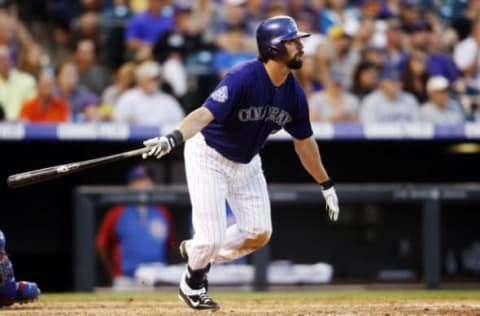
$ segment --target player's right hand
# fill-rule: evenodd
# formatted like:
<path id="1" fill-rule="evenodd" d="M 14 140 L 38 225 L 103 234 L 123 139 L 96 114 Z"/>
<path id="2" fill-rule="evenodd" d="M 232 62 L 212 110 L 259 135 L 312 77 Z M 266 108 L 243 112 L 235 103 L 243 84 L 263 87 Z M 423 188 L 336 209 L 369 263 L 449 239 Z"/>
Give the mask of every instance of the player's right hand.
<path id="1" fill-rule="evenodd" d="M 147 152 L 142 154 L 142 158 L 145 159 L 149 157 L 153 156 L 159 159 L 170 152 L 172 148 L 172 146 L 168 138 L 164 136 L 159 136 L 161 137 L 157 137 L 149 139 L 143 142 L 143 144 L 150 150 Z"/>

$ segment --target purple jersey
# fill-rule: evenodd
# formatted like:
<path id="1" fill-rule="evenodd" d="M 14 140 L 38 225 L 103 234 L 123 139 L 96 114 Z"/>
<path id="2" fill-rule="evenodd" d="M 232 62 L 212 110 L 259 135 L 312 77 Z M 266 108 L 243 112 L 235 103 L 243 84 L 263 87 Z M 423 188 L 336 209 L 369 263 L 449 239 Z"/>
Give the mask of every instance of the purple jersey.
<path id="1" fill-rule="evenodd" d="M 292 74 L 290 73 L 284 83 L 278 87 L 274 86 L 262 62 L 257 60 L 253 60 L 242 64 L 233 69 L 226 75 L 203 105 L 211 111 L 215 119 L 202 130 L 206 143 L 228 159 L 242 163 L 247 163 L 260 151 L 269 135 L 283 128 L 291 135 L 297 139 L 305 139 L 313 134 L 309 118 L 308 104 L 303 90 Z"/>

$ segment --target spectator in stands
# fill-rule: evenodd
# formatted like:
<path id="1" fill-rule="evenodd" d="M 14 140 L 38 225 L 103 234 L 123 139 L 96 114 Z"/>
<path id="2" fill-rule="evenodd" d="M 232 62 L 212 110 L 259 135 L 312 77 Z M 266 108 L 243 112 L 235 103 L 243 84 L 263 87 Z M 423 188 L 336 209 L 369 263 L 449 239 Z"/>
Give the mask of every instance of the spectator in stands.
<path id="1" fill-rule="evenodd" d="M 245 4 L 247 0 L 225 0 L 212 21 L 213 25 L 214 32 L 216 36 L 226 31 L 231 26 L 236 26 L 240 25 L 244 26 L 247 33 L 250 37 L 254 34 L 254 30 L 250 30 L 246 29 L 246 24 L 247 12 Z M 222 47 L 221 44 L 217 46 Z"/>
<path id="2" fill-rule="evenodd" d="M 364 98 L 361 106 L 360 115 L 360 119 L 365 123 L 383 123 L 406 122 L 416 122 L 420 120 L 419 105 L 414 96 L 402 90 L 400 74 L 397 69 L 387 67 L 381 70 L 379 88 Z"/>
<path id="3" fill-rule="evenodd" d="M 72 121 L 76 122 L 95 121 L 99 120 L 98 105 L 99 101 L 97 96 L 86 87 L 78 83 L 78 72 L 75 63 L 70 60 L 64 60 L 57 68 L 56 74 L 57 82 L 57 86 L 55 90 L 55 95 L 68 100 L 71 112 L 70 117 Z"/>
<path id="4" fill-rule="evenodd" d="M 268 18 L 279 15 L 287 15 L 288 13 L 287 6 L 284 1 L 280 0 L 273 0 L 268 3 L 267 10 L 267 18 Z"/>
<path id="5" fill-rule="evenodd" d="M 327 40 L 323 34 L 320 34 L 316 28 L 316 16 L 310 11 L 299 11 L 295 17 L 296 22 L 299 29 L 310 34 L 310 36 L 303 39 L 302 41 L 304 48 L 304 52 L 305 56 L 313 56 L 317 49 L 320 44 L 325 44 Z M 301 70 L 305 68 L 306 67 L 302 67 Z"/>
<path id="6" fill-rule="evenodd" d="M 74 57 L 75 62 L 78 72 L 79 78 L 78 82 L 97 95 L 101 95 L 110 82 L 109 74 L 108 73 L 104 66 L 100 65 L 97 61 L 95 57 L 98 53 L 98 50 L 95 43 L 92 39 L 85 38 L 78 41 L 75 48 Z"/>
<path id="7" fill-rule="evenodd" d="M 151 58 L 152 54 L 152 47 L 157 39 L 165 32 L 174 28 L 173 10 L 169 5 L 167 0 L 148 0 L 148 7 L 146 11 L 137 14 L 132 17 L 128 24 L 125 35 L 127 48 L 132 52 L 134 57 L 138 60 L 145 60 Z"/>
<path id="8" fill-rule="evenodd" d="M 9 47 L 6 45 L 0 45 L 0 104 L 2 104 L 6 120 L 14 120 L 18 119 L 21 104 L 27 99 L 36 94 L 35 82 L 35 78 L 31 75 L 18 70 L 14 66 Z"/>
<path id="9" fill-rule="evenodd" d="M 371 0 L 357 0 L 356 2 L 358 7 L 359 13 L 362 19 L 374 20 L 385 16 L 382 16 L 383 12 L 382 11 L 384 8 L 384 3 L 381 2 L 383 1 Z"/>
<path id="10" fill-rule="evenodd" d="M 341 76 L 342 76 L 341 81 L 343 86 L 347 90 L 351 88 L 352 76 L 354 70 L 360 60 L 360 53 L 353 45 L 353 39 L 341 26 L 332 26 L 329 30 L 328 37 L 332 45 L 329 60 L 330 66 L 334 72 Z"/>
<path id="11" fill-rule="evenodd" d="M 184 115 L 182 108 L 175 98 L 158 89 L 161 81 L 161 67 L 157 62 L 151 61 L 144 61 L 136 70 L 137 87 L 125 92 L 114 106 L 114 113 L 113 117 L 114 121 L 132 124 L 140 124 L 161 126 L 162 130 L 168 130 L 172 127 L 177 125 L 183 119 Z"/>
<path id="12" fill-rule="evenodd" d="M 218 7 L 218 3 L 208 0 L 193 0 L 190 7 L 192 11 L 190 16 L 191 28 L 198 31 L 202 36 L 202 40 L 206 43 L 211 43 L 214 41 L 213 20 L 216 11 Z"/>
<path id="13" fill-rule="evenodd" d="M 327 0 L 325 9 L 319 12 L 318 22 L 319 26 L 318 27 L 321 33 L 326 35 L 330 33 L 330 27 L 336 26 L 347 31 L 351 36 L 358 30 L 359 22 L 359 12 L 353 7 L 349 7 L 346 0 Z"/>
<path id="14" fill-rule="evenodd" d="M 89 12 L 99 12 L 104 8 L 104 4 L 110 1 L 100 0 L 80 0 L 81 3 L 84 11 Z"/>
<path id="15" fill-rule="evenodd" d="M 118 69 L 116 74 L 114 83 L 106 88 L 103 93 L 101 99 L 101 105 L 102 117 L 107 120 L 111 120 L 112 118 L 114 105 L 122 94 L 135 86 L 135 73 L 136 67 L 135 63 L 131 62 L 127 62 Z"/>
<path id="16" fill-rule="evenodd" d="M 149 0 L 129 0 L 129 5 L 131 9 L 134 14 L 143 12 L 148 9 Z"/>
<path id="17" fill-rule="evenodd" d="M 100 225 L 96 240 L 97 251 L 108 276 L 112 278 L 112 284 L 114 288 L 123 288 L 135 285 L 134 277 L 136 269 L 142 264 L 149 263 L 157 263 L 166 265 L 168 261 L 168 252 L 175 248 L 174 228 L 169 209 L 163 205 L 156 205 L 145 202 L 136 204 L 126 204 L 116 205 L 107 211 Z M 136 166 L 127 174 L 128 187 L 133 190 L 142 191 L 151 190 L 154 185 L 154 178 L 151 171 L 143 166 Z"/>
<path id="18" fill-rule="evenodd" d="M 419 51 L 414 51 L 409 54 L 405 67 L 402 72 L 401 77 L 403 86 L 405 91 L 410 93 L 414 95 L 419 103 L 424 103 L 427 99 L 427 95 L 426 86 L 427 80 L 430 76 L 428 72 L 426 63 L 427 61 L 426 56 L 423 52 Z"/>
<path id="19" fill-rule="evenodd" d="M 421 13 L 420 0 L 400 0 L 400 6 L 399 17 L 402 27 L 405 32 L 409 32 L 413 27 L 421 21 Z"/>
<path id="20" fill-rule="evenodd" d="M 333 72 L 331 72 L 324 82 L 325 89 L 322 91 L 313 93 L 309 98 L 310 112 L 310 117 L 312 121 L 329 121 L 333 122 L 338 121 L 354 121 L 358 120 L 359 101 L 357 97 L 345 90 L 341 83 L 342 76 Z"/>
<path id="21" fill-rule="evenodd" d="M 380 69 L 384 67 L 386 63 L 385 57 L 385 53 L 383 49 L 378 47 L 372 46 L 367 46 L 362 49 L 361 54 L 361 62 L 364 62 L 371 63 L 375 65 Z"/>
<path id="22" fill-rule="evenodd" d="M 450 84 L 447 78 L 440 76 L 434 76 L 429 78 L 427 83 L 428 101 L 420 107 L 422 120 L 437 124 L 462 124 L 465 120 L 465 116 L 459 103 L 455 100 L 449 97 L 450 88 Z"/>
<path id="23" fill-rule="evenodd" d="M 100 16 L 101 26 L 102 31 L 105 36 L 102 46 L 104 48 L 106 61 L 109 68 L 117 69 L 126 59 L 126 53 L 124 39 L 124 35 L 126 26 L 133 14 L 128 4 L 129 0 L 114 0 L 112 6 L 105 9 Z"/>
<path id="24" fill-rule="evenodd" d="M 379 17 L 380 17 L 388 19 L 393 18 L 397 18 L 400 16 L 400 12 L 402 8 L 402 4 L 401 0 L 384 0 L 386 1 L 382 1 L 382 8 Z"/>
<path id="25" fill-rule="evenodd" d="M 5 45 L 9 47 L 12 60 L 15 64 L 17 63 L 21 48 L 28 46 L 33 42 L 32 37 L 26 27 L 18 17 L 18 13 L 14 6 L 12 1 L 4 1 L 0 3 L 0 45 Z"/>
<path id="26" fill-rule="evenodd" d="M 170 75 L 164 77 L 164 91 L 169 93 L 180 99 L 187 93 L 187 74 L 185 65 L 185 61 L 189 55 L 204 47 L 202 36 L 198 29 L 192 29 L 191 16 L 191 8 L 188 6 L 176 6 L 174 18 L 175 22 L 175 28 L 165 32 L 158 38 L 153 47 L 153 53 L 155 60 L 161 64 L 165 73 Z"/>
<path id="27" fill-rule="evenodd" d="M 386 37 L 386 45 L 384 53 L 385 55 L 385 66 L 390 67 L 398 67 L 403 60 L 406 54 L 404 46 L 404 41 L 405 35 L 401 27 L 400 21 L 396 18 L 392 18 L 387 21 L 387 27 L 385 35 Z"/>
<path id="28" fill-rule="evenodd" d="M 223 34 L 225 37 L 225 47 L 217 51 L 214 55 L 213 64 L 213 68 L 220 78 L 221 78 L 234 66 L 251 59 L 255 58 L 255 54 L 246 49 L 243 45 L 244 29 L 241 25 L 230 25 L 227 29 Z"/>
<path id="29" fill-rule="evenodd" d="M 47 6 L 46 6 L 50 20 L 67 22 L 70 23 L 76 19 L 84 10 L 84 9 L 80 1 L 62 0 L 49 0 Z"/>
<path id="30" fill-rule="evenodd" d="M 307 54 L 306 50 L 303 59 L 303 65 L 300 69 L 292 71 L 299 83 L 302 87 L 304 91 L 307 98 L 313 93 L 321 89 L 321 85 L 319 81 L 316 80 L 317 79 L 315 71 L 316 71 L 316 67 L 313 52 Z M 320 81 L 322 79 L 318 77 Z"/>
<path id="31" fill-rule="evenodd" d="M 244 50 L 251 51 L 252 53 L 256 52 L 255 29 L 249 29 L 249 24 L 247 20 L 247 13 L 245 5 L 246 0 L 226 0 L 223 5 L 224 11 L 224 15 L 218 15 L 214 21 L 214 33 L 215 37 L 214 42 L 219 49 L 228 49 L 229 41 L 227 33 L 232 27 L 236 28 L 240 27 L 244 29 L 242 43 Z"/>
<path id="32" fill-rule="evenodd" d="M 459 79 L 459 74 L 450 57 L 446 55 L 442 52 L 433 50 L 434 46 L 431 42 L 432 34 L 432 29 L 430 25 L 424 22 L 419 22 L 412 26 L 409 33 L 410 43 L 409 53 L 416 51 L 420 51 L 426 54 L 426 64 L 428 73 L 432 76 L 441 75 L 447 78 L 451 83 L 456 84 L 455 82 Z M 400 64 L 400 68 L 404 68 L 408 59 L 408 54 L 406 54 Z"/>
<path id="33" fill-rule="evenodd" d="M 383 32 L 379 26 L 379 30 L 377 30 L 376 22 L 372 19 L 364 19 L 359 22 L 358 29 L 354 32 L 350 31 L 349 35 L 350 34 L 353 40 L 352 45 L 357 51 L 361 51 L 367 47 L 372 48 L 379 49 L 383 49 L 384 41 L 383 39 L 377 39 L 382 36 L 383 36 Z"/>
<path id="34" fill-rule="evenodd" d="M 54 73 L 49 69 L 44 69 L 39 74 L 37 78 L 37 94 L 34 98 L 26 100 L 22 105 L 19 119 L 36 123 L 42 122 L 49 123 L 54 123 L 67 122 L 69 119 L 70 110 L 67 101 L 54 95 L 55 79 Z"/>
<path id="35" fill-rule="evenodd" d="M 480 58 L 479 54 L 480 46 L 480 19 L 473 24 L 471 33 L 467 38 L 457 44 L 454 49 L 453 56 L 455 64 L 462 74 L 465 79 L 467 87 L 467 93 L 480 93 Z"/>
<path id="36" fill-rule="evenodd" d="M 101 22 L 99 13 L 94 11 L 87 11 L 79 16 L 78 19 L 73 22 L 72 27 L 73 42 L 75 43 L 83 39 L 89 39 L 94 42 L 96 47 L 100 47 L 102 42 L 101 26 Z M 100 58 L 98 59 L 103 60 L 103 54 Z M 103 51 L 99 51 L 98 53 L 103 53 Z"/>
<path id="37" fill-rule="evenodd" d="M 72 34 L 70 28 L 70 24 L 66 20 L 60 19 L 53 22 L 51 37 L 51 40 L 49 44 L 47 49 L 51 64 L 55 67 L 58 67 L 59 63 L 69 58 L 72 52 Z"/>
<path id="38" fill-rule="evenodd" d="M 379 79 L 379 68 L 376 64 L 369 62 L 362 61 L 356 68 L 353 75 L 352 93 L 359 98 L 359 101 L 362 101 L 364 97 L 374 91 L 378 87 Z"/>
<path id="39" fill-rule="evenodd" d="M 266 15 L 266 6 L 265 1 L 261 0 L 247 0 L 246 3 L 246 19 L 248 26 L 246 26 L 250 29 L 256 29 L 256 28 L 259 24 L 261 22 L 265 19 Z M 298 29 L 304 29 L 302 28 L 298 27 L 300 28 Z"/>
<path id="40" fill-rule="evenodd" d="M 454 29 L 460 42 L 464 40 L 471 34 L 472 27 L 476 20 L 480 19 L 480 0 L 470 0 L 466 2 L 468 6 L 467 6 L 466 10 L 458 15 L 451 23 L 452 28 Z"/>
<path id="41" fill-rule="evenodd" d="M 287 2 L 287 15 L 294 17 L 298 22 L 298 18 L 302 15 L 304 16 L 309 15 L 308 21 L 309 25 L 308 28 L 309 30 L 313 29 L 317 29 L 318 23 L 317 18 L 318 14 L 312 6 L 311 1 L 303 0 L 291 0 Z M 304 29 L 299 27 L 299 29 Z"/>
<path id="42" fill-rule="evenodd" d="M 33 42 L 28 46 L 23 48 L 20 53 L 19 58 L 18 64 L 17 68 L 22 71 L 31 75 L 34 77 L 38 76 L 44 67 L 48 67 L 50 62 L 49 58 L 42 47 L 37 43 Z"/>

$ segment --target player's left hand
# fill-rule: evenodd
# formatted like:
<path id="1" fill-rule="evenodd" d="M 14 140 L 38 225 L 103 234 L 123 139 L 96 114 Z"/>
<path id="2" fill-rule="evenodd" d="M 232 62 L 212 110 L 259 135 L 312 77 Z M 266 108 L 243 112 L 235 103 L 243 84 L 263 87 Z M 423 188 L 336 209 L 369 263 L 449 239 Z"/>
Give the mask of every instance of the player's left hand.
<path id="1" fill-rule="evenodd" d="M 324 198 L 326 202 L 326 208 L 328 212 L 330 220 L 335 221 L 339 220 L 338 219 L 339 213 L 339 203 L 338 198 L 333 183 L 330 179 L 325 182 L 321 184 L 322 188 L 322 193 Z"/>

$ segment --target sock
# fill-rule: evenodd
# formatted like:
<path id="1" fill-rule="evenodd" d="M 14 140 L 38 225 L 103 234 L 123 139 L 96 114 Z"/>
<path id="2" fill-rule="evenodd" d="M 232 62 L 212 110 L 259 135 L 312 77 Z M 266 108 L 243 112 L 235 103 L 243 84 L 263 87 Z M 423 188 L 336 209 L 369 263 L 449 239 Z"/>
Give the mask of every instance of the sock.
<path id="1" fill-rule="evenodd" d="M 206 280 L 207 280 L 206 276 L 210 269 L 210 262 L 205 268 L 201 269 L 193 270 L 187 264 L 187 273 L 186 282 L 191 289 L 200 289 L 206 286 Z"/>

